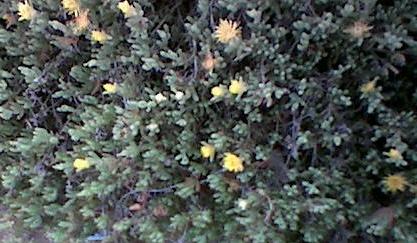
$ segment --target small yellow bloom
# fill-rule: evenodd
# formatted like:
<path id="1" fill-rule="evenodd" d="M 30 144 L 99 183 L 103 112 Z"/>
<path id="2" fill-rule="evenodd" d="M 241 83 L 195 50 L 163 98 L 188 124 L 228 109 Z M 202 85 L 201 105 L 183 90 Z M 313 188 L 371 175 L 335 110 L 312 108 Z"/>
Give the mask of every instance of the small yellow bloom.
<path id="1" fill-rule="evenodd" d="M 63 7 L 68 13 L 73 14 L 77 17 L 80 11 L 80 4 L 79 0 L 62 0 L 61 2 Z"/>
<path id="2" fill-rule="evenodd" d="M 215 150 L 214 146 L 203 142 L 203 146 L 201 146 L 200 151 L 201 154 L 203 158 L 210 158 L 210 160 L 214 160 Z"/>
<path id="3" fill-rule="evenodd" d="M 233 172 L 240 172 L 244 170 L 243 161 L 239 157 L 234 154 L 230 153 L 225 153 L 225 157 L 223 159 L 224 164 L 223 167 L 227 170 Z"/>
<path id="4" fill-rule="evenodd" d="M 76 170 L 78 172 L 82 170 L 87 169 L 90 167 L 90 164 L 88 160 L 84 159 L 75 159 L 73 163 L 73 166 Z"/>
<path id="5" fill-rule="evenodd" d="M 118 7 L 122 12 L 126 18 L 133 16 L 137 14 L 135 9 L 134 6 L 130 5 L 128 1 L 126 0 L 127 1 L 120 2 L 118 3 Z"/>
<path id="6" fill-rule="evenodd" d="M 86 29 L 87 29 L 90 24 L 89 17 L 88 19 L 88 14 L 89 10 L 83 10 L 85 11 L 80 11 L 79 15 L 75 18 L 73 22 L 74 28 L 76 32 L 80 32 Z"/>
<path id="7" fill-rule="evenodd" d="M 215 97 L 219 97 L 224 95 L 225 93 L 225 88 L 224 88 L 220 86 L 216 86 L 211 89 L 211 94 Z"/>
<path id="8" fill-rule="evenodd" d="M 387 155 L 390 159 L 397 160 L 402 160 L 403 158 L 401 154 L 401 152 L 396 149 L 391 148 L 389 151 L 390 152 L 386 152 L 383 154 Z"/>
<path id="9" fill-rule="evenodd" d="M 36 15 L 37 12 L 36 11 L 30 3 L 29 4 L 27 0 L 24 3 L 20 2 L 18 4 L 18 15 L 20 16 L 18 20 L 20 21 L 29 20 L 33 19 Z"/>
<path id="10" fill-rule="evenodd" d="M 407 182 L 406 178 L 402 176 L 397 174 L 398 175 L 391 175 L 385 178 L 383 183 L 385 184 L 386 189 L 393 193 L 394 193 L 397 191 L 404 191 L 407 184 Z"/>
<path id="11" fill-rule="evenodd" d="M 107 83 L 103 85 L 104 90 L 105 90 L 104 94 L 111 94 L 116 93 L 117 89 L 117 84 L 115 83 Z"/>
<path id="12" fill-rule="evenodd" d="M 375 91 L 375 89 L 376 81 L 371 81 L 366 83 L 361 86 L 360 91 L 363 93 L 370 93 Z"/>
<path id="13" fill-rule="evenodd" d="M 351 35 L 356 38 L 359 38 L 366 37 L 366 36 L 373 27 L 368 25 L 366 22 L 361 21 L 357 21 L 351 26 L 350 26 L 344 30 L 345 33 L 349 33 Z"/>
<path id="14" fill-rule="evenodd" d="M 208 52 L 205 57 L 202 63 L 202 68 L 209 72 L 213 72 L 212 71 L 217 63 L 217 61 L 210 52 Z"/>
<path id="15" fill-rule="evenodd" d="M 236 22 L 220 19 L 220 24 L 216 27 L 215 36 L 219 42 L 223 43 L 227 43 L 236 38 L 240 37 L 241 33 L 241 32 L 240 28 Z"/>
<path id="16" fill-rule="evenodd" d="M 231 83 L 229 87 L 229 91 L 231 94 L 235 94 L 240 95 L 244 93 L 247 90 L 245 82 L 241 80 L 231 80 Z"/>
<path id="17" fill-rule="evenodd" d="M 97 42 L 102 44 L 109 39 L 110 39 L 110 36 L 108 35 L 103 31 L 96 31 L 96 30 L 91 32 L 91 37 L 92 41 Z"/>

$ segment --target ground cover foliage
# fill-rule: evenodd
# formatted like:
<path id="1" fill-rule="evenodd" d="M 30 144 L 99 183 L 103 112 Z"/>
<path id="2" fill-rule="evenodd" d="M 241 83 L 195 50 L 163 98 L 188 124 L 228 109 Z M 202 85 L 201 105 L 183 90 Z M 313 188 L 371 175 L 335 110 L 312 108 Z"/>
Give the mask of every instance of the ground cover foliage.
<path id="1" fill-rule="evenodd" d="M 416 242 L 417 128 L 416 106 L 417 18 L 417 3 L 412 0 L 393 1 L 359 0 L 274 1 L 270 0 L 139 0 L 129 1 L 107 0 L 45 0 L 17 1 L 8 0 L 0 2 L 0 147 L 1 203 L 9 208 L 15 223 L 26 229 L 42 228 L 54 242 L 81 242 L 95 239 L 110 242 Z"/>

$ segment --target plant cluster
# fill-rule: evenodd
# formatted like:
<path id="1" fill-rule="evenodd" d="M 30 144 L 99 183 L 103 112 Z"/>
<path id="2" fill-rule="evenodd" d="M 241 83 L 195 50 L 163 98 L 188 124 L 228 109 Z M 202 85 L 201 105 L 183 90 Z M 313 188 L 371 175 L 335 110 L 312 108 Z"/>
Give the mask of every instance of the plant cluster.
<path id="1" fill-rule="evenodd" d="M 16 222 L 27 228 L 43 228 L 53 242 L 84 242 L 89 239 L 108 242 L 313 242 L 416 242 L 417 164 L 417 70 L 417 3 L 413 0 L 326 0 L 308 1 L 286 0 L 61 0 L 7 0 L 0 2 L 0 181 L 1 203 L 9 208 Z"/>

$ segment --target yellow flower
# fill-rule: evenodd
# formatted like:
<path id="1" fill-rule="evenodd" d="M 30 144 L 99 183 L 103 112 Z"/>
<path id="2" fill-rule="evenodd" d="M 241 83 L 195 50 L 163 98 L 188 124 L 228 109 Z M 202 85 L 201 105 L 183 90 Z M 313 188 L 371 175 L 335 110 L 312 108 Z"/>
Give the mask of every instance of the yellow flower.
<path id="1" fill-rule="evenodd" d="M 217 60 L 214 58 L 213 57 L 211 53 L 209 52 L 208 52 L 205 57 L 202 63 L 202 65 L 203 69 L 204 69 L 209 72 L 211 72 L 214 68 L 217 63 Z"/>
<path id="2" fill-rule="evenodd" d="M 117 89 L 117 85 L 116 83 L 112 84 L 114 83 L 107 83 L 103 85 L 104 90 L 105 90 L 104 94 L 111 94 L 116 93 Z"/>
<path id="3" fill-rule="evenodd" d="M 401 154 L 401 152 L 396 149 L 391 148 L 389 151 L 390 152 L 384 152 L 384 154 L 388 156 L 390 159 L 397 160 L 402 160 L 403 158 Z"/>
<path id="4" fill-rule="evenodd" d="M 366 83 L 361 86 L 360 91 L 363 93 L 370 93 L 375 91 L 375 87 L 376 81 L 371 81 Z"/>
<path id="5" fill-rule="evenodd" d="M 373 27 L 372 26 L 368 26 L 368 24 L 362 21 L 357 21 L 351 26 L 350 26 L 344 30 L 345 33 L 349 33 L 351 35 L 356 38 L 361 38 L 366 36 Z"/>
<path id="6" fill-rule="evenodd" d="M 200 151 L 201 154 L 203 158 L 210 158 L 210 160 L 214 160 L 215 150 L 214 146 L 203 142 L 203 146 L 201 146 Z"/>
<path id="7" fill-rule="evenodd" d="M 78 32 L 80 32 L 84 30 L 89 26 L 90 22 L 88 16 L 88 14 L 89 10 L 83 10 L 85 11 L 81 11 L 79 15 L 75 18 L 73 22 L 75 31 Z"/>
<path id="8" fill-rule="evenodd" d="M 404 191 L 407 184 L 407 182 L 406 178 L 402 176 L 397 174 L 398 175 L 391 175 L 387 177 L 385 177 L 384 182 L 386 189 L 393 193 L 397 191 Z"/>
<path id="9" fill-rule="evenodd" d="M 122 12 L 126 18 L 136 15 L 136 11 L 134 7 L 135 6 L 130 5 L 128 1 L 126 0 L 127 1 L 120 2 L 118 3 L 118 7 Z"/>
<path id="10" fill-rule="evenodd" d="M 235 94 L 240 95 L 244 93 L 247 90 L 245 82 L 244 82 L 241 80 L 231 80 L 231 83 L 229 87 L 229 91 L 231 94 Z"/>
<path id="11" fill-rule="evenodd" d="M 84 159 L 75 159 L 73 163 L 73 166 L 76 170 L 78 172 L 82 170 L 87 169 L 90 167 L 90 164 L 88 160 Z"/>
<path id="12" fill-rule="evenodd" d="M 223 43 L 227 43 L 234 39 L 238 37 L 240 37 L 241 32 L 240 28 L 236 22 L 220 19 L 220 24 L 216 27 L 215 36 L 219 42 Z"/>
<path id="13" fill-rule="evenodd" d="M 211 94 L 215 97 L 219 97 L 224 95 L 225 93 L 225 89 L 223 87 L 219 86 L 216 86 L 211 89 Z"/>
<path id="14" fill-rule="evenodd" d="M 110 36 L 108 35 L 103 31 L 96 31 L 96 30 L 91 32 L 91 38 L 94 42 L 98 42 L 102 44 L 103 43 L 109 39 L 110 39 Z"/>
<path id="15" fill-rule="evenodd" d="M 230 153 L 225 153 L 225 157 L 223 159 L 224 164 L 223 167 L 227 170 L 233 172 L 240 172 L 244 170 L 243 162 L 242 161 L 239 157 L 234 154 Z"/>
<path id="16" fill-rule="evenodd" d="M 30 20 L 34 18 L 36 14 L 36 11 L 30 3 L 29 4 L 27 0 L 24 3 L 20 2 L 18 4 L 18 15 L 20 16 L 18 20 L 21 21 L 26 20 Z"/>
<path id="17" fill-rule="evenodd" d="M 61 2 L 63 7 L 68 13 L 73 14 L 76 16 L 78 16 L 80 9 L 80 4 L 79 0 L 62 0 Z"/>

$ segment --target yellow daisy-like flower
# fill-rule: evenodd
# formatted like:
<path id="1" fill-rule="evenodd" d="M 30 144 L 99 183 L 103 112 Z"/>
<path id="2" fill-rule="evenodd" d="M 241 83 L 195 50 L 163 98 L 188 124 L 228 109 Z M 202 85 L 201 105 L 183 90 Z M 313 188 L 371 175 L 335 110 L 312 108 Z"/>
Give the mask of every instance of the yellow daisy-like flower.
<path id="1" fill-rule="evenodd" d="M 211 94 L 215 97 L 220 97 L 224 95 L 225 93 L 225 88 L 224 88 L 220 86 L 216 86 L 211 89 Z"/>
<path id="2" fill-rule="evenodd" d="M 240 28 L 236 22 L 220 19 L 220 24 L 216 27 L 215 36 L 219 42 L 223 43 L 227 43 L 236 38 L 240 37 L 241 33 L 241 32 Z"/>
<path id="3" fill-rule="evenodd" d="M 229 87 L 229 92 L 232 94 L 240 95 L 244 93 L 247 89 L 246 84 L 244 81 L 240 80 L 231 80 L 231 83 Z"/>
<path id="4" fill-rule="evenodd" d="M 80 11 L 80 4 L 79 0 L 62 0 L 61 2 L 63 7 L 68 13 L 73 14 L 77 17 Z"/>
<path id="5" fill-rule="evenodd" d="M 116 93 L 117 89 L 117 84 L 115 83 L 107 83 L 103 85 L 103 87 L 105 91 L 105 92 L 102 93 L 106 94 L 111 94 Z"/>
<path id="6" fill-rule="evenodd" d="M 118 3 L 118 7 L 122 12 L 126 18 L 136 15 L 136 11 L 134 7 L 135 6 L 130 5 L 128 1 L 126 0 L 127 1 L 120 2 Z"/>
<path id="7" fill-rule="evenodd" d="M 349 34 L 356 38 L 359 38 L 366 37 L 366 36 L 373 27 L 368 25 L 366 22 L 360 21 L 355 21 L 354 24 L 345 29 L 344 32 Z"/>
<path id="8" fill-rule="evenodd" d="M 109 38 L 110 40 L 110 36 L 108 35 L 103 31 L 98 31 L 96 30 L 91 32 L 91 37 L 92 41 L 97 42 L 102 44 L 108 40 Z"/>
<path id="9" fill-rule="evenodd" d="M 407 184 L 407 182 L 406 178 L 402 176 L 397 174 L 398 175 L 391 175 L 385 178 L 383 182 L 384 183 L 387 190 L 393 193 L 397 192 L 398 191 L 404 191 Z"/>
<path id="10" fill-rule="evenodd" d="M 82 170 L 87 169 L 90 167 L 90 164 L 88 160 L 84 159 L 75 159 L 73 163 L 73 166 L 76 170 L 78 172 Z"/>
<path id="11" fill-rule="evenodd" d="M 33 19 L 36 15 L 37 12 L 36 11 L 30 3 L 26 0 L 24 3 L 20 2 L 18 4 L 18 9 L 19 21 L 29 20 Z"/>
<path id="12" fill-rule="evenodd" d="M 214 146 L 207 143 L 203 142 L 203 146 L 201 146 L 200 151 L 201 154 L 203 158 L 210 158 L 210 160 L 214 160 L 215 150 Z"/>
<path id="13" fill-rule="evenodd" d="M 243 162 L 241 158 L 232 153 L 225 153 L 225 157 L 223 159 L 224 164 L 223 166 L 227 171 L 234 172 L 242 172 L 244 169 Z"/>
<path id="14" fill-rule="evenodd" d="M 83 10 L 85 11 L 80 11 L 79 15 L 75 18 L 73 22 L 74 28 L 74 29 L 76 32 L 80 32 L 86 29 L 87 29 L 90 24 L 90 19 L 89 21 L 88 14 L 89 10 Z"/>
<path id="15" fill-rule="evenodd" d="M 397 160 L 402 160 L 403 158 L 400 151 L 396 149 L 392 148 L 388 151 L 390 152 L 385 152 L 384 154 L 388 156 L 390 159 Z"/>
<path id="16" fill-rule="evenodd" d="M 375 89 L 376 81 L 371 81 L 366 83 L 361 86 L 360 91 L 363 93 L 370 93 L 375 91 Z"/>

